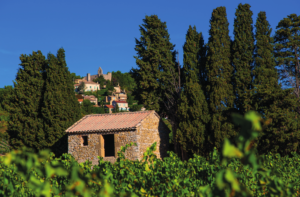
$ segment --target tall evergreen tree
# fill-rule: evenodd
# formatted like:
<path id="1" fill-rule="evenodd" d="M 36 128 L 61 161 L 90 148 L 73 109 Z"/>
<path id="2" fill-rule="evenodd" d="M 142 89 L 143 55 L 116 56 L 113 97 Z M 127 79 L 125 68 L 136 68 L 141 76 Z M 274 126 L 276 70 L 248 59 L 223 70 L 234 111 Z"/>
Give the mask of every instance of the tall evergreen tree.
<path id="1" fill-rule="evenodd" d="M 32 55 L 21 55 L 20 57 L 21 63 L 14 84 L 14 88 L 12 93 L 7 96 L 3 102 L 6 110 L 11 115 L 8 124 L 9 144 L 14 149 L 18 149 L 24 146 L 33 148 L 33 149 L 37 150 L 41 149 L 46 142 L 45 134 L 43 128 L 43 122 L 42 117 L 40 111 L 41 103 L 43 102 L 43 98 L 45 73 L 45 68 L 47 63 L 44 56 L 42 55 L 41 51 L 37 51 L 32 53 Z"/>
<path id="2" fill-rule="evenodd" d="M 199 36 L 198 43 L 198 49 L 199 49 L 197 54 L 198 66 L 198 74 L 199 82 L 205 95 L 205 96 L 207 100 L 208 96 L 205 86 L 206 88 L 207 82 L 207 75 L 206 62 L 207 58 L 206 55 L 208 46 L 204 43 L 204 39 L 202 34 L 201 32 L 197 35 Z"/>
<path id="3" fill-rule="evenodd" d="M 155 14 L 151 16 L 147 16 L 143 19 L 144 23 L 140 28 L 141 36 L 140 40 L 136 40 L 136 45 L 135 49 L 139 55 L 135 57 L 138 68 L 136 69 L 132 69 L 130 73 L 135 80 L 137 85 L 136 89 L 135 99 L 147 109 L 154 110 L 162 116 L 168 116 L 172 126 L 173 138 L 176 134 L 178 123 L 177 115 L 178 99 L 180 95 L 181 87 L 180 83 L 179 66 L 176 62 L 176 51 L 173 50 L 175 46 L 170 41 L 170 37 L 167 29 L 166 22 L 161 22 Z M 177 142 L 174 140 L 174 149 L 175 153 L 179 154 Z"/>
<path id="4" fill-rule="evenodd" d="M 199 40 L 203 34 L 197 34 L 196 27 L 192 28 L 190 25 L 186 37 L 186 41 L 183 48 L 184 54 L 183 76 L 185 77 L 183 87 L 184 89 L 181 93 L 178 110 L 180 123 L 177 133 L 178 142 L 183 146 L 183 151 L 190 153 L 189 157 L 191 157 L 195 154 L 200 155 L 204 148 L 205 135 L 206 129 L 205 127 L 208 122 L 210 118 L 207 104 L 206 99 L 198 79 L 198 61 L 197 57 L 199 50 Z M 188 159 L 185 156 L 184 160 Z"/>
<path id="5" fill-rule="evenodd" d="M 284 69 L 279 70 L 281 77 L 281 81 L 289 77 L 289 80 L 284 82 L 285 85 L 291 85 L 294 89 L 294 94 L 300 104 L 300 88 L 299 90 L 300 82 L 300 24 L 300 15 L 298 16 L 295 14 L 291 14 L 279 22 L 276 28 L 277 30 L 275 33 L 275 48 L 274 53 L 276 60 L 277 66 L 284 66 Z M 297 107 L 296 111 L 300 114 L 300 107 Z M 286 76 L 287 72 L 289 74 Z"/>
<path id="6" fill-rule="evenodd" d="M 255 55 L 255 67 L 253 73 L 255 77 L 254 82 L 254 88 L 255 92 L 252 97 L 255 110 L 262 114 L 262 117 L 266 120 L 271 120 L 270 124 L 263 130 L 263 134 L 258 138 L 257 142 L 253 144 L 259 151 L 260 154 L 265 154 L 269 152 L 278 153 L 285 155 L 289 152 L 297 150 L 298 142 L 300 137 L 299 128 L 297 123 L 296 112 L 292 110 L 297 104 L 295 98 L 291 95 L 292 89 L 284 90 L 281 89 L 281 84 L 278 84 L 278 77 L 275 59 L 273 53 L 273 40 L 270 35 L 272 30 L 266 18 L 266 12 L 260 12 L 255 25 L 256 29 L 255 38 L 256 38 Z"/>
<path id="7" fill-rule="evenodd" d="M 143 20 L 145 24 L 142 24 L 140 27 L 141 36 L 140 40 L 136 40 L 136 45 L 135 49 L 137 52 L 138 56 L 134 56 L 139 69 L 132 69 L 131 73 L 137 84 L 136 92 L 140 93 L 134 96 L 139 102 L 144 105 L 146 109 L 153 110 L 160 112 L 161 110 L 162 94 L 167 87 L 161 84 L 166 84 L 167 78 L 170 73 L 169 68 L 174 67 L 174 63 L 172 60 L 172 50 L 174 49 L 174 45 L 170 42 L 169 33 L 168 34 L 166 23 L 161 21 L 155 14 L 151 16 L 147 16 Z"/>
<path id="8" fill-rule="evenodd" d="M 233 129 L 233 124 L 229 121 L 228 116 L 224 114 L 227 113 L 229 109 L 233 107 L 234 96 L 233 91 L 231 80 L 233 68 L 230 64 L 230 40 L 228 26 L 229 24 L 227 20 L 226 11 L 226 7 L 219 7 L 215 9 L 214 8 L 210 22 L 209 39 L 207 57 L 207 64 L 206 64 L 208 79 L 208 84 L 206 87 L 209 97 L 209 110 L 211 115 L 211 119 L 209 123 L 209 131 L 207 140 L 207 145 L 211 150 L 215 146 L 216 148 L 220 148 L 221 144 L 225 137 L 229 138 L 236 135 Z"/>
<path id="9" fill-rule="evenodd" d="M 260 97 L 260 93 L 273 91 L 275 89 L 281 89 L 281 87 L 278 83 L 278 77 L 275 60 L 273 54 L 273 41 L 271 37 L 271 32 L 272 30 L 268 21 L 267 20 L 265 12 L 260 12 L 255 25 L 256 29 L 255 37 L 256 41 L 255 50 L 255 67 L 253 71 L 253 74 L 255 78 L 253 84 L 255 88 L 253 90 L 253 95 L 257 95 L 253 97 L 253 108 L 261 114 L 263 115 L 265 114 L 264 110 L 269 109 L 268 102 L 266 96 Z"/>
<path id="10" fill-rule="evenodd" d="M 248 4 L 239 4 L 235 14 L 234 25 L 234 39 L 232 47 L 233 64 L 235 71 L 233 79 L 234 88 L 235 96 L 235 105 L 239 110 L 240 113 L 243 114 L 251 109 L 250 89 L 252 88 L 252 77 L 251 73 L 253 62 L 254 41 L 253 28 L 252 12 L 250 9 L 251 6 Z"/>
<path id="11" fill-rule="evenodd" d="M 65 135 L 65 130 L 69 127 L 80 118 L 80 111 L 79 104 L 75 96 L 71 73 L 68 70 L 65 59 L 65 52 L 63 48 L 59 49 L 56 57 L 52 54 L 48 54 L 48 66 L 46 70 L 45 91 L 42 108 L 41 111 L 43 116 L 44 122 L 44 130 L 47 143 L 43 145 L 46 147 L 51 147 L 58 140 Z"/>

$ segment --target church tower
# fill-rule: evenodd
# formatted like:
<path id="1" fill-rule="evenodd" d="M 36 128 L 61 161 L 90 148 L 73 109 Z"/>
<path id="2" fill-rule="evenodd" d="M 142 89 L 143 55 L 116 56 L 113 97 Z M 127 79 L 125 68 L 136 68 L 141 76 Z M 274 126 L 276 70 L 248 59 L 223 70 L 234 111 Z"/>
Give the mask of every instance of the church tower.
<path id="1" fill-rule="evenodd" d="M 98 72 L 98 73 L 99 78 L 102 74 L 103 76 L 103 71 L 101 67 L 99 67 Z"/>

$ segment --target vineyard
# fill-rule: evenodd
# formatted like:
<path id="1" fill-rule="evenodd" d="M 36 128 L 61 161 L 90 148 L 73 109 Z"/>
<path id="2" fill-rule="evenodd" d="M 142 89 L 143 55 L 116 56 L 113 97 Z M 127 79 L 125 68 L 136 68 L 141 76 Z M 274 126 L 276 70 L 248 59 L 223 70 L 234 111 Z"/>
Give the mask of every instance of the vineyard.
<path id="1" fill-rule="evenodd" d="M 292 158 L 282 157 L 278 154 L 269 154 L 256 158 L 255 153 L 251 148 L 251 141 L 256 138 L 261 127 L 259 122 L 259 118 L 255 112 L 248 112 L 245 116 L 233 115 L 235 123 L 241 125 L 242 129 L 238 136 L 237 147 L 233 146 L 226 138 L 223 144 L 221 152 L 215 149 L 209 160 L 196 155 L 187 162 L 183 162 L 172 152 L 168 152 L 169 156 L 163 160 L 157 159 L 154 153 L 156 143 L 147 149 L 141 161 L 131 161 L 126 159 L 124 155 L 127 148 L 136 144 L 131 143 L 120 149 L 116 163 L 104 162 L 101 157 L 98 164 L 91 169 L 91 162 L 87 161 L 80 164 L 69 154 L 64 154 L 59 158 L 55 158 L 53 153 L 47 150 L 42 150 L 37 155 L 25 149 L 12 151 L 0 159 L 0 190 L 1 196 L 87 196 L 205 196 L 209 197 L 216 196 L 299 196 L 300 182 L 299 178 L 300 164 L 300 157 L 294 153 Z"/>

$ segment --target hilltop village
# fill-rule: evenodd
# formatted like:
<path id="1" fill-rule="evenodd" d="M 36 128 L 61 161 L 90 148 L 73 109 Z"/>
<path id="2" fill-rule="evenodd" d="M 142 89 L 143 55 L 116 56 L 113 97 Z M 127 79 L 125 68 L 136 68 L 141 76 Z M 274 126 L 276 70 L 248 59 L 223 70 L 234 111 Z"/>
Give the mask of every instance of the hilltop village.
<path id="1" fill-rule="evenodd" d="M 92 75 L 89 73 L 84 77 L 80 79 L 74 79 L 74 85 L 75 95 L 81 105 L 85 99 L 89 101 L 93 104 L 93 107 L 100 107 L 105 109 L 105 112 L 109 113 L 116 112 L 116 108 L 118 108 L 118 111 L 123 112 L 130 111 L 129 104 L 127 100 L 128 96 L 124 87 L 122 88 L 119 83 L 111 89 L 107 87 L 109 82 L 111 85 L 112 79 L 112 73 L 108 72 L 107 74 L 103 74 L 103 70 L 100 66 L 96 75 Z M 96 80 L 100 78 L 106 81 L 102 85 Z M 142 106 L 139 110 L 143 111 L 146 109 Z"/>

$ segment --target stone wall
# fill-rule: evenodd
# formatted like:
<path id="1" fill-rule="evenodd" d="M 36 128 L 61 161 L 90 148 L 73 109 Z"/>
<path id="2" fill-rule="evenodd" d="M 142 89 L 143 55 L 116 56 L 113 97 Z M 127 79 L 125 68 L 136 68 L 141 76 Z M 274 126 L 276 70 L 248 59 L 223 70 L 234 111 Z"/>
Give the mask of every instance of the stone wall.
<path id="1" fill-rule="evenodd" d="M 68 134 L 68 153 L 74 156 L 75 159 L 80 163 L 85 161 L 88 159 L 93 162 L 93 165 L 97 164 L 98 160 L 97 156 L 101 156 L 101 148 L 103 148 L 103 144 L 101 147 L 101 134 L 105 135 L 106 134 L 114 134 L 115 150 L 115 158 L 117 158 L 117 152 L 120 151 L 121 146 L 125 147 L 124 146 L 129 143 L 133 142 L 137 143 L 136 131 L 125 131 L 121 132 L 98 133 Z M 126 159 L 132 160 L 136 160 L 138 157 L 138 147 L 133 145 L 133 146 L 127 149 L 124 154 Z M 82 136 L 88 135 L 88 146 L 82 146 Z M 104 160 L 111 161 L 116 160 L 110 157 L 104 157 Z M 103 155 L 103 149 L 102 152 Z"/>
<path id="2" fill-rule="evenodd" d="M 162 158 L 167 156 L 167 152 L 169 149 L 169 132 L 170 132 L 168 128 L 159 117 L 154 114 L 156 113 L 150 113 L 140 124 L 137 128 L 137 130 L 131 131 L 96 133 L 69 134 L 68 135 L 68 153 L 74 156 L 75 159 L 80 163 L 86 161 L 88 158 L 94 165 L 98 164 L 98 160 L 97 156 L 101 156 L 104 155 L 104 141 L 103 135 L 114 134 L 115 157 L 104 157 L 104 160 L 107 161 L 114 162 L 117 157 L 117 152 L 120 151 L 121 146 L 125 147 L 125 145 L 132 142 L 137 144 L 137 146 L 133 146 L 128 148 L 125 152 L 125 159 L 134 160 L 141 160 L 143 157 L 143 153 L 147 151 L 145 150 L 149 147 L 155 142 L 157 142 L 157 146 L 154 152 L 157 156 L 157 158 Z M 82 136 L 88 135 L 88 146 L 82 146 Z"/>
<path id="3" fill-rule="evenodd" d="M 157 142 L 156 148 L 157 149 L 153 152 L 158 156 L 156 157 L 161 159 L 167 156 L 167 152 L 169 149 L 169 131 L 168 127 L 164 124 L 162 120 L 153 113 L 152 113 L 143 120 L 137 130 L 138 131 L 139 159 L 140 161 L 143 157 L 144 152 L 146 152 L 147 148 L 151 146 L 154 142 Z"/>
<path id="4" fill-rule="evenodd" d="M 112 73 L 108 73 L 106 74 L 102 74 L 103 78 L 106 80 L 110 80 L 111 82 L 112 77 Z"/>
<path id="5" fill-rule="evenodd" d="M 88 158 L 91 162 L 93 160 L 97 160 L 98 152 L 98 151 L 96 148 L 97 144 L 99 144 L 99 137 L 98 135 L 94 133 L 92 134 L 87 133 L 83 133 L 81 134 L 68 134 L 68 153 L 74 156 L 75 159 L 80 163 L 86 161 Z M 82 135 L 87 135 L 88 137 L 88 146 L 83 146 L 81 145 L 82 141 Z"/>

